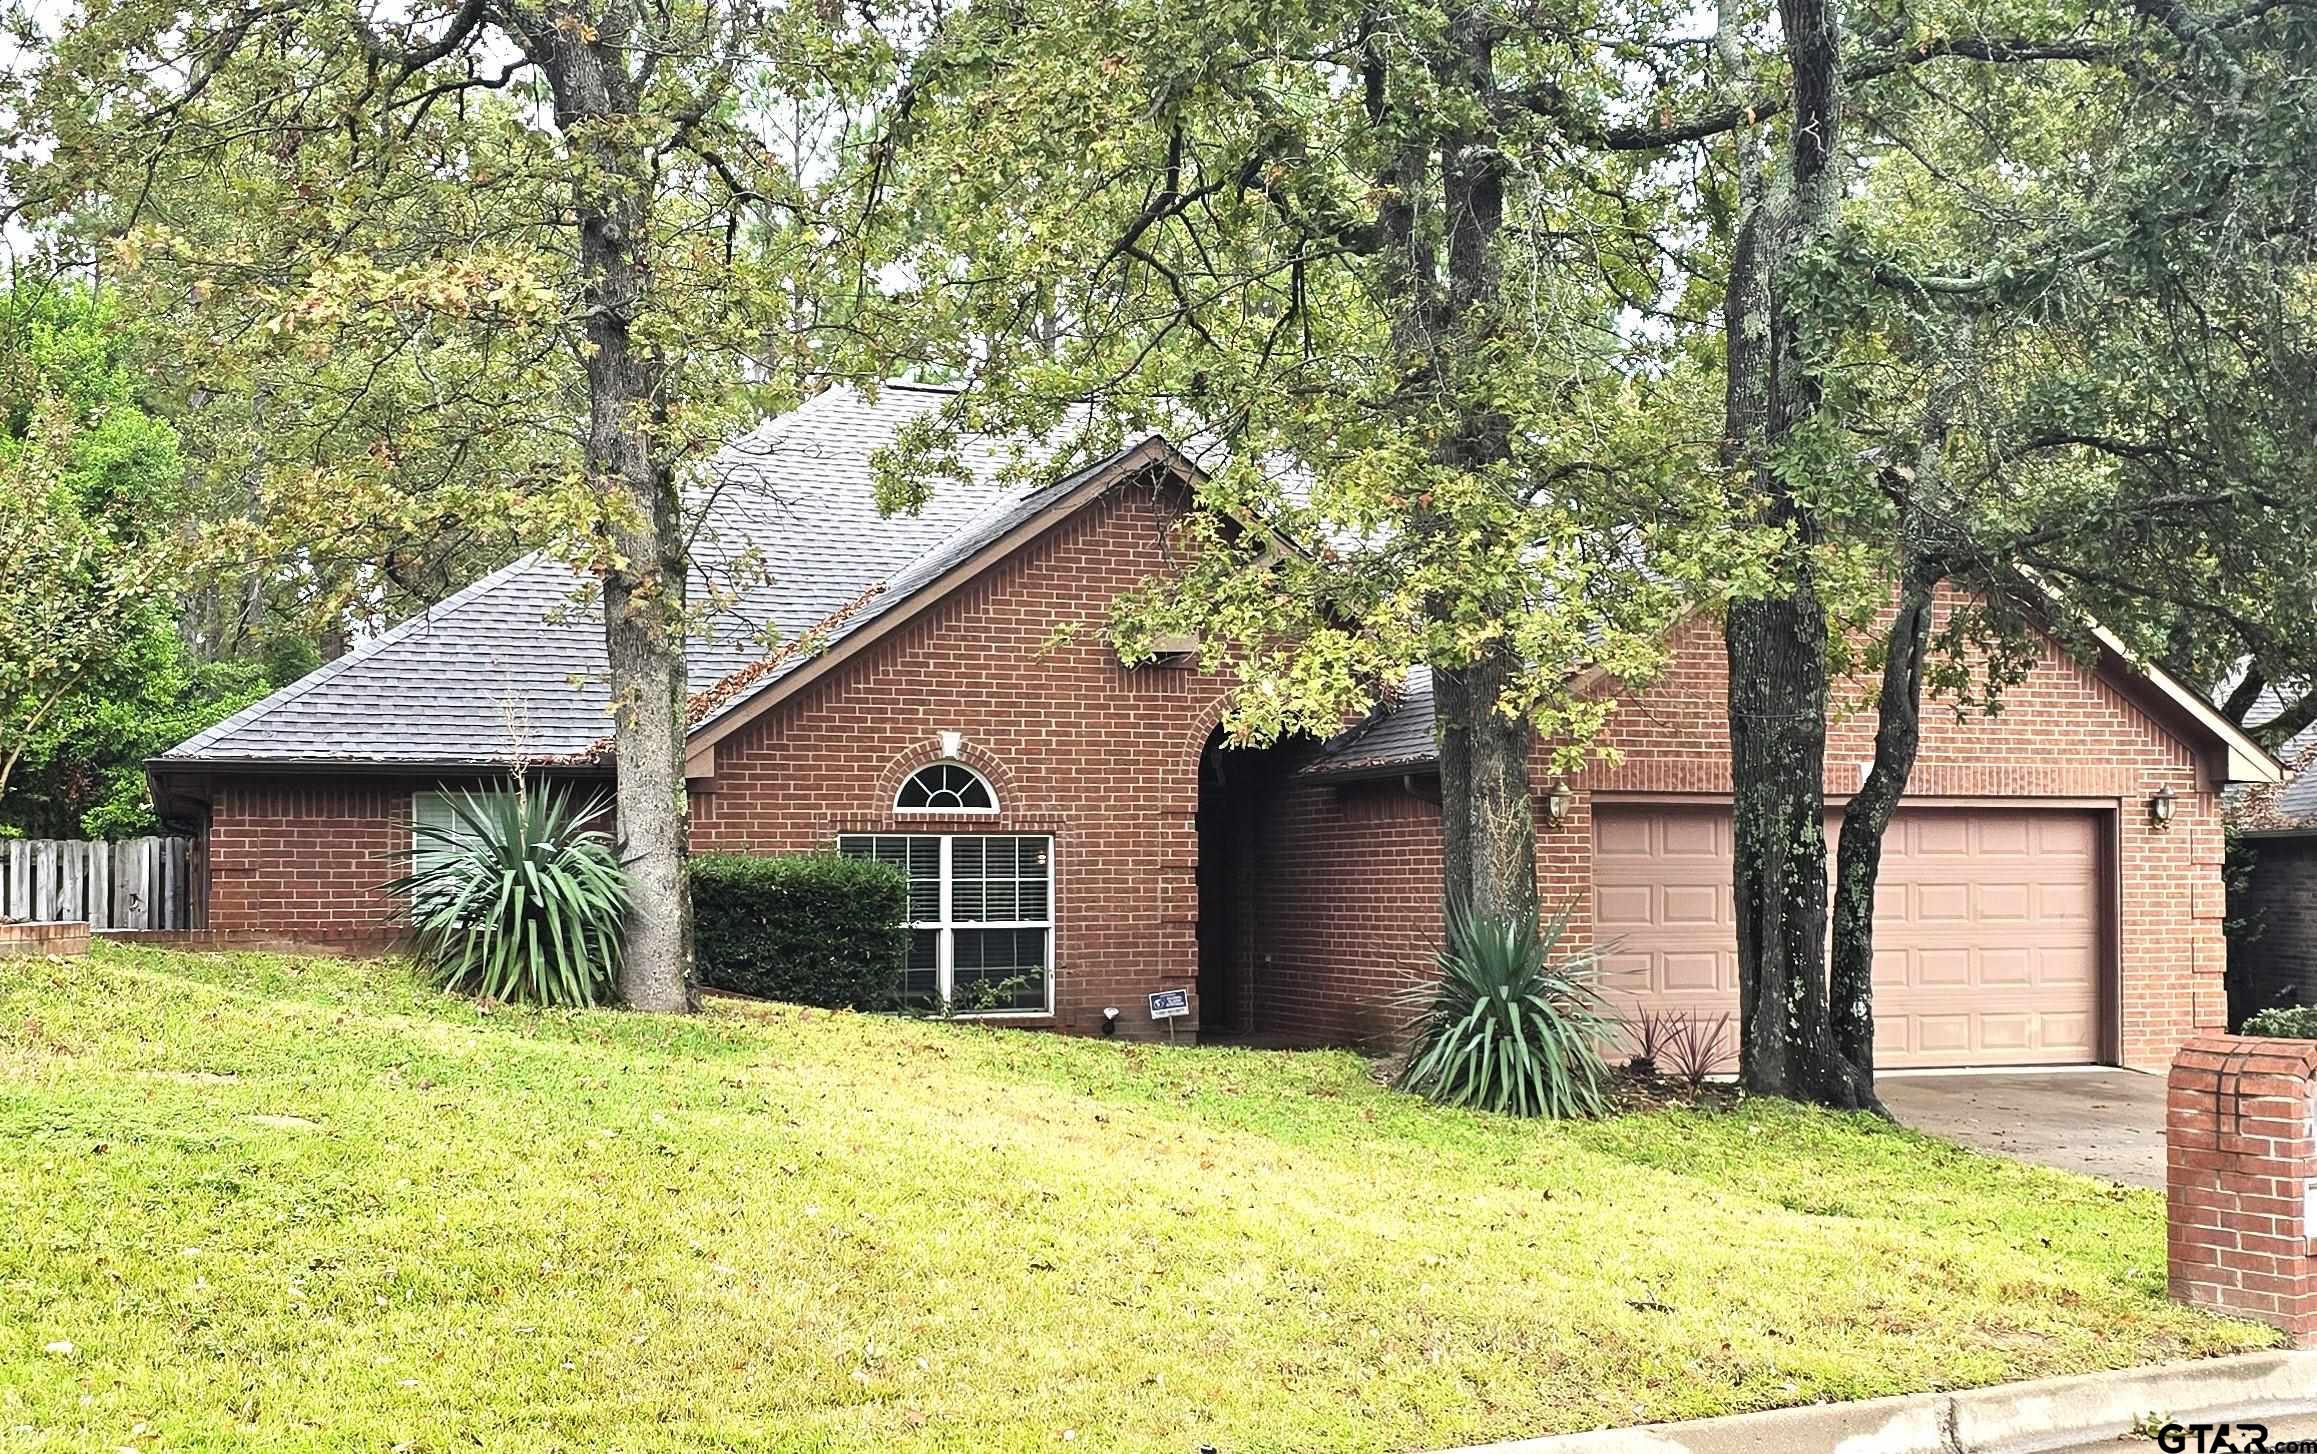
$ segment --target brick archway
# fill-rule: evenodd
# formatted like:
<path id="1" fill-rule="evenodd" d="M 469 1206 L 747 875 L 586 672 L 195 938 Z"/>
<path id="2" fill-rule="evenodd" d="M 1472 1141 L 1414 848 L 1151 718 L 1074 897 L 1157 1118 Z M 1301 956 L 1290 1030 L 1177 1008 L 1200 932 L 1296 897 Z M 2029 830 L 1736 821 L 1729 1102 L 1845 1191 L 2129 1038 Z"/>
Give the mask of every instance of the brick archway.
<path id="1" fill-rule="evenodd" d="M 1000 818 L 1018 817 L 1030 807 L 1020 800 L 1016 777 L 1003 760 L 977 745 L 968 736 L 955 754 L 946 752 L 939 737 L 921 741 L 888 760 L 877 776 L 874 810 L 878 815 L 891 815 L 902 784 L 917 771 L 940 762 L 955 761 L 972 769 L 988 781 L 997 800 Z"/>
<path id="2" fill-rule="evenodd" d="M 1216 729 L 1221 725 L 1229 703 L 1229 693 L 1216 695 L 1192 720 L 1188 732 L 1178 740 L 1168 779 L 1169 784 L 1184 796 L 1176 806 L 1183 812 L 1196 813 L 1198 801 L 1198 776 Z"/>

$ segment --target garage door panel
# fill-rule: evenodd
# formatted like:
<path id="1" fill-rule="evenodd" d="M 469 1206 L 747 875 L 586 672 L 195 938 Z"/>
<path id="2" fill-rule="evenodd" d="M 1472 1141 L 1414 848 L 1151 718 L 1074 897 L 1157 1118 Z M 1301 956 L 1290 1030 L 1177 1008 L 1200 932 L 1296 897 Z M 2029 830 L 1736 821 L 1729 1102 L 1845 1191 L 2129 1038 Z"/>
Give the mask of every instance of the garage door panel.
<path id="1" fill-rule="evenodd" d="M 2036 885 L 2036 918 L 2044 923 L 2088 926 L 2092 920 L 2093 896 L 2089 884 L 2046 882 Z"/>
<path id="2" fill-rule="evenodd" d="M 1721 971 L 1721 956 L 1712 952 L 1669 952 L 1663 956 L 1662 986 L 1668 993 L 1709 993 L 1725 988 L 1724 976 Z"/>
<path id="3" fill-rule="evenodd" d="M 1916 884 L 1910 897 L 1912 911 L 1906 918 L 1920 924 L 1960 924 L 1969 922 L 1972 916 L 1971 888 L 1968 883 L 1941 883 Z M 1878 925 L 1882 922 L 1878 913 Z"/>
<path id="4" fill-rule="evenodd" d="M 1906 1021 L 1912 1031 L 1907 1037 L 1906 1051 L 1915 1059 L 1962 1056 L 1972 1048 L 1971 1017 L 1963 1012 L 1943 1015 L 1927 1014 L 1908 1017 Z"/>
<path id="5" fill-rule="evenodd" d="M 1662 920 L 1669 925 L 1701 925 L 1710 926 L 1731 922 L 1730 917 L 1721 911 L 1722 891 L 1711 885 L 1691 885 L 1669 884 L 1663 890 Z"/>
<path id="6" fill-rule="evenodd" d="M 2007 854 L 2024 856 L 2030 851 L 2031 823 L 2025 818 L 2017 815 L 1980 817 L 1970 820 L 1976 839 L 1976 852 L 1983 857 Z"/>
<path id="7" fill-rule="evenodd" d="M 2027 1051 L 2035 1046 L 2036 1015 L 2025 1012 L 1984 1012 L 1974 1018 L 1978 1037 L 1975 1049 L 1995 1053 Z"/>
<path id="8" fill-rule="evenodd" d="M 1596 923 L 1605 930 L 1632 928 L 1647 929 L 1654 924 L 1653 904 L 1654 892 L 1648 884 L 1611 885 L 1602 883 L 1596 890 Z"/>
<path id="9" fill-rule="evenodd" d="M 2035 983 L 2046 987 L 2069 987 L 2088 991 L 2096 987 L 2099 978 L 2096 955 L 2090 953 L 2088 943 L 2039 947 L 2033 953 L 2036 968 Z"/>
<path id="10" fill-rule="evenodd" d="M 2093 1060 L 2097 1054 L 2096 1019 L 2090 1014 L 2054 1014 L 2044 1014 L 2040 1019 L 2041 1048 L 2052 1053 L 2054 1060 Z"/>
<path id="11" fill-rule="evenodd" d="M 1650 853 L 1653 823 L 1653 815 L 1634 813 L 1603 813 L 1596 818 L 1596 834 L 1598 847 L 1602 858 Z"/>
<path id="12" fill-rule="evenodd" d="M 1974 918 L 1981 923 L 2006 921 L 2024 923 L 2030 919 L 2031 885 L 2017 882 L 1977 884 Z"/>
<path id="13" fill-rule="evenodd" d="M 1878 1063 L 1894 1063 L 1907 1057 L 1911 1049 L 1910 1039 L 1911 1021 L 1898 1018 L 1878 1018 L 1874 1028 L 1874 1045 Z"/>
<path id="14" fill-rule="evenodd" d="M 1877 1061 L 1885 1066 L 2092 1061 L 2100 1054 L 2103 1020 L 2097 907 L 2098 824 L 2091 814 L 1988 809 L 1902 811 L 1889 826 L 1876 898 L 1875 984 Z M 1719 1015 L 1736 1009 L 1735 932 L 1730 894 L 1730 836 L 1727 810 L 1610 805 L 1596 807 L 1596 922 L 1604 938 L 1623 941 L 1610 966 L 1610 999 L 1625 1012 L 1642 1007 Z"/>
<path id="15" fill-rule="evenodd" d="M 1731 853 L 1728 822 L 1709 813 L 1668 813 L 1658 818 L 1661 855 L 1668 858 L 1710 859 L 1727 861 Z"/>
<path id="16" fill-rule="evenodd" d="M 1970 826 L 1967 819 L 1940 817 L 1907 820 L 1908 831 L 1901 839 L 1902 856 L 1922 859 L 1942 857 L 1967 857 L 1970 851 Z"/>
<path id="17" fill-rule="evenodd" d="M 1967 988 L 1972 982 L 1972 954 L 1968 948 L 1927 949 L 1906 950 L 1893 945 L 1888 952 L 1906 955 L 1912 962 L 1913 970 L 1906 978 L 1906 987 L 1931 989 L 1948 988 Z"/>
<path id="18" fill-rule="evenodd" d="M 1909 985 L 1912 957 L 1906 950 L 1894 950 L 1878 945 L 1873 956 L 1872 982 L 1878 997 L 1886 994 L 1903 992 Z"/>
<path id="19" fill-rule="evenodd" d="M 2038 955 L 2027 947 L 2009 946 L 1983 948 L 1978 951 L 1980 967 L 1980 983 L 1990 986 L 2031 986 L 2038 982 Z"/>
<path id="20" fill-rule="evenodd" d="M 2036 816 L 2036 851 L 2042 857 L 2072 856 L 2087 859 L 2096 856 L 2097 832 L 2092 820 L 2082 815 L 2049 814 Z"/>

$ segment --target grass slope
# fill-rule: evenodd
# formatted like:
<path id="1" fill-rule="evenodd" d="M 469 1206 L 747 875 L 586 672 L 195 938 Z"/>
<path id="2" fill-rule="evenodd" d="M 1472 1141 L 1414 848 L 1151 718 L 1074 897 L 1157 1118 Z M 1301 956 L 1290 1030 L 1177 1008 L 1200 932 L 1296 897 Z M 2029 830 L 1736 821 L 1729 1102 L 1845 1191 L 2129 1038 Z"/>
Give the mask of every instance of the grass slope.
<path id="1" fill-rule="evenodd" d="M 726 1003 L 693 1020 L 480 1010 L 428 992 L 398 965 L 100 948 L 87 963 L 0 961 L 0 1405 L 0 1447 L 48 1450 L 1019 1450 L 1388 1450 L 1993 1381 L 2262 1346 L 2269 1335 L 2167 1305 L 2159 1199 L 1977 1156 L 1880 1125 L 1766 1105 L 1715 1118 L 1665 1113 L 1577 1127 L 1516 1124 L 1436 1110 L 1377 1088 L 1353 1056 L 1155 1048 Z"/>

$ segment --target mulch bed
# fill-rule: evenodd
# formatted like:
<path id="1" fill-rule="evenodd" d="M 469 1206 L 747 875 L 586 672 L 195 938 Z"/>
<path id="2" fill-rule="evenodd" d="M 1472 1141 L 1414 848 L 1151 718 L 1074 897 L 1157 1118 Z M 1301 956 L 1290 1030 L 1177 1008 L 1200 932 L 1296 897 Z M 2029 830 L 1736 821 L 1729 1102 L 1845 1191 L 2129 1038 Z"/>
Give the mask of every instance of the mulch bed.
<path id="1" fill-rule="evenodd" d="M 1682 1109 L 1710 1113 L 1731 1110 L 1744 1099 L 1744 1092 L 1731 1080 L 1710 1079 L 1694 1087 L 1685 1080 L 1628 1065 L 1613 1069 L 1609 1091 L 1614 1113 L 1625 1114 L 1671 1109 Z"/>

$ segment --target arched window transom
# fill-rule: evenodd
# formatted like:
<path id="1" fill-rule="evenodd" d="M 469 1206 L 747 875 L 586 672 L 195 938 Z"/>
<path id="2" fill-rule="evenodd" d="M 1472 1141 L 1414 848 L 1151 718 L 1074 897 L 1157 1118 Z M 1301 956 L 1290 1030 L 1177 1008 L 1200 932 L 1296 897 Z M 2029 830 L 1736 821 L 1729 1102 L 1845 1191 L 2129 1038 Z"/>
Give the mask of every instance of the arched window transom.
<path id="1" fill-rule="evenodd" d="M 903 783 L 896 798 L 895 809 L 898 813 L 995 814 L 998 810 L 996 798 L 987 781 L 972 769 L 956 762 L 938 762 L 919 770 Z"/>

